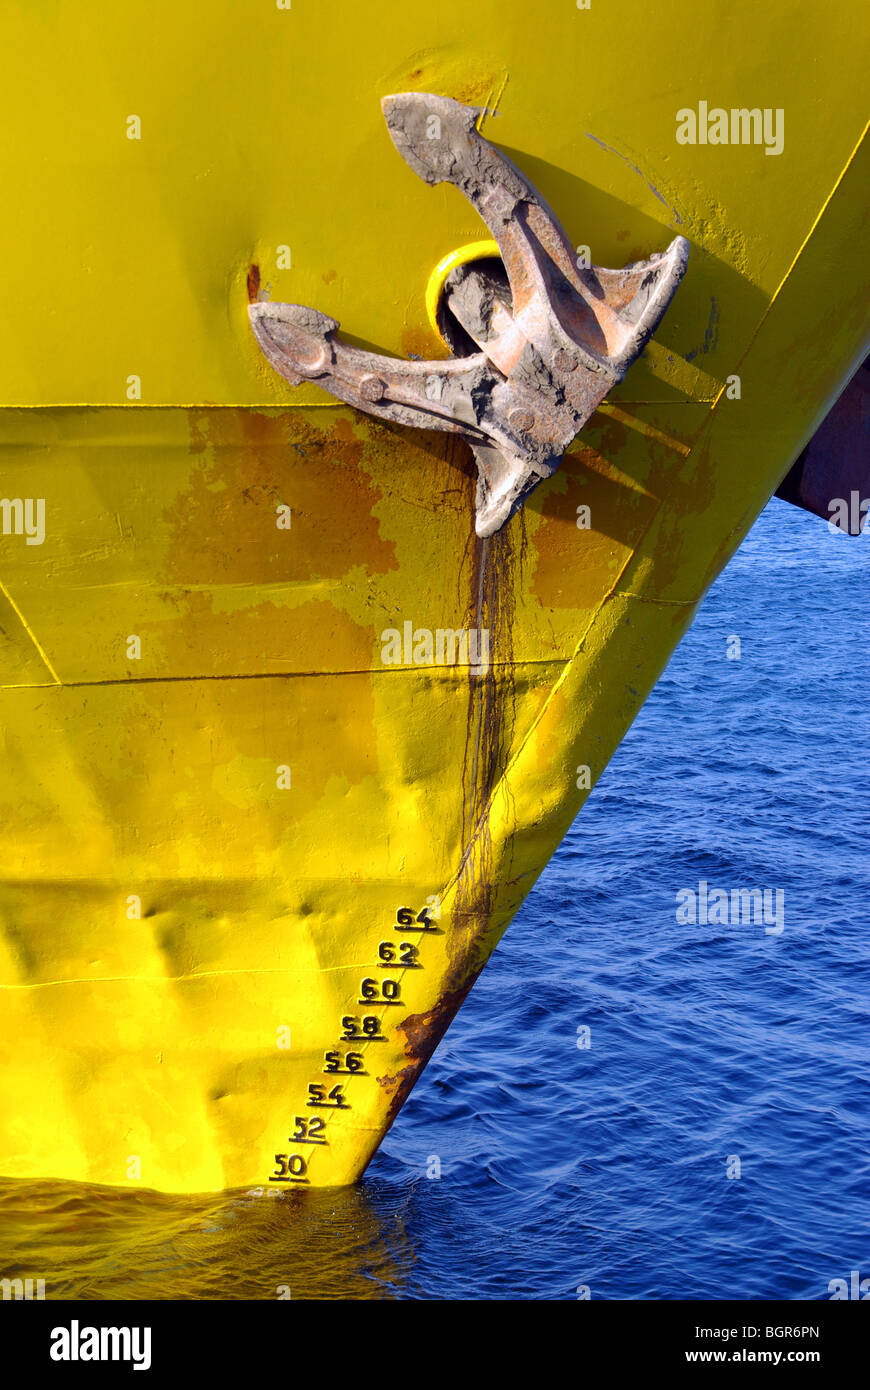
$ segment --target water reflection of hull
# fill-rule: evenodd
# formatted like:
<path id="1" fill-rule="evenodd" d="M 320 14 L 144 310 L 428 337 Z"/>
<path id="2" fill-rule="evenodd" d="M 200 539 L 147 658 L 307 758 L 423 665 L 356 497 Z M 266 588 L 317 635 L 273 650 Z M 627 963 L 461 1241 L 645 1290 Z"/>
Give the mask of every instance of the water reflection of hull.
<path id="1" fill-rule="evenodd" d="M 415 1190 L 368 1193 L 365 1185 L 329 1191 L 282 1192 L 268 1189 L 195 1197 L 120 1191 L 75 1184 L 0 1183 L 0 1223 L 4 1232 L 0 1254 L 5 1278 L 31 1278 L 34 1261 L 51 1264 L 44 1295 L 51 1300 L 345 1300 L 401 1296 L 414 1263 L 414 1252 L 404 1227 L 402 1210 Z"/>

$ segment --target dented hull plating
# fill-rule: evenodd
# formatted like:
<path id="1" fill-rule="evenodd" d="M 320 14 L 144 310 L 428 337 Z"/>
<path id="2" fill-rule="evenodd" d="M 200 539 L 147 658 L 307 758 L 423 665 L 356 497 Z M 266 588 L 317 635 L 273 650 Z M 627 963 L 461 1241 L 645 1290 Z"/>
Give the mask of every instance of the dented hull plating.
<path id="1" fill-rule="evenodd" d="M 622 17 L 576 11 L 530 39 L 527 16 L 494 6 L 480 16 L 490 58 L 451 45 L 465 7 L 448 2 L 432 21 L 445 44 L 422 53 L 408 16 L 373 37 L 360 16 L 325 17 L 274 12 L 243 47 L 268 54 L 251 77 L 230 3 L 209 6 L 209 44 L 176 30 L 161 2 L 142 36 L 123 15 L 106 39 L 135 70 L 172 33 L 164 79 L 96 87 L 87 107 L 100 217 L 92 218 L 62 133 L 51 180 L 26 149 L 6 174 L 32 190 L 21 202 L 40 239 L 61 189 L 72 212 L 53 285 L 29 287 L 31 312 L 1 336 L 3 497 L 45 500 L 45 538 L 32 546 L 11 522 L 0 539 L 0 823 L 0 1174 L 193 1191 L 252 1184 L 346 1184 L 361 1174 L 491 951 L 570 825 L 717 575 L 860 359 L 867 338 L 866 229 L 867 149 L 854 111 L 861 75 L 848 37 L 796 32 L 781 89 L 762 101 L 763 64 L 718 70 L 705 20 L 680 48 L 679 72 L 703 69 L 726 107 L 757 103 L 786 111 L 784 152 L 677 145 L 674 113 L 698 94 L 665 92 L 673 29 L 660 12 L 643 56 L 632 57 Z M 413 86 L 500 108 L 489 137 L 513 148 L 570 230 L 596 228 L 595 259 L 613 266 L 641 258 L 677 231 L 692 241 L 690 269 L 659 335 L 520 512 L 488 540 L 474 535 L 474 460 L 463 441 L 370 420 L 306 386 L 298 403 L 261 363 L 248 329 L 246 281 L 271 285 L 272 297 L 319 304 L 386 352 L 437 354 L 422 300 L 431 267 L 474 232 L 460 198 L 432 202 L 382 144 L 376 95 Z M 243 139 L 218 110 L 207 142 L 177 73 L 230 90 Z M 806 74 L 816 62 L 838 74 L 823 140 L 804 116 Z M 288 54 L 300 83 L 291 100 L 301 146 L 295 180 L 275 170 L 274 130 L 286 128 Z M 488 633 L 486 661 L 435 660 L 437 631 Z M 331 106 L 314 100 L 323 54 L 344 73 Z M 575 70 L 582 54 L 590 76 L 584 99 L 595 140 L 578 133 Z M 785 32 L 778 6 L 753 18 L 753 49 Z M 608 102 L 608 82 L 629 63 L 636 102 Z M 124 135 L 124 116 L 146 97 L 139 146 Z M 365 201 L 361 169 L 378 162 L 378 209 Z M 348 219 L 342 228 L 317 216 L 340 196 Z M 307 146 L 323 113 L 331 114 L 319 159 Z M 108 282 L 97 306 L 88 274 L 99 263 Z M 136 265 L 98 259 L 123 240 Z M 20 19 L 21 54 L 34 46 L 33 19 Z M 73 35 L 52 34 L 58 73 Z"/>

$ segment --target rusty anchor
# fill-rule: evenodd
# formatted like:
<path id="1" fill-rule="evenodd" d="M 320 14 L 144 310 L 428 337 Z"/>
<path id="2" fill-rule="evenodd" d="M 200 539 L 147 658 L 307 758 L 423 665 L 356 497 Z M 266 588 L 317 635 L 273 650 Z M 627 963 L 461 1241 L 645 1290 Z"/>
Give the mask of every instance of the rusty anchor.
<path id="1" fill-rule="evenodd" d="M 478 133 L 477 124 L 484 110 L 431 94 L 409 93 L 385 97 L 381 106 L 395 147 L 415 173 L 431 185 L 450 181 L 467 197 L 491 231 L 503 262 L 474 261 L 451 271 L 444 285 L 443 336 L 456 355 L 446 360 L 406 360 L 379 355 L 345 344 L 337 336 L 339 322 L 315 309 L 295 304 L 256 302 L 248 307 L 253 330 L 268 361 L 292 386 L 312 380 L 339 399 L 384 421 L 460 434 L 470 443 L 478 466 L 475 530 L 483 538 L 498 532 L 540 480 L 552 475 L 571 441 L 642 350 L 659 323 L 685 271 L 688 257 L 688 241 L 678 235 L 666 251 L 618 270 L 583 266 L 553 212 L 514 164 Z"/>

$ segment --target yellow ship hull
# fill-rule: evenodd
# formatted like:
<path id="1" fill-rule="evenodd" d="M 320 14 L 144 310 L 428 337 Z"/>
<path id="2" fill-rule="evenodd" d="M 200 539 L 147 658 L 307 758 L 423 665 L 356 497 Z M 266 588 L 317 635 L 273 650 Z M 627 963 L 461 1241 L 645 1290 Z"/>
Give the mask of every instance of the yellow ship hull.
<path id="1" fill-rule="evenodd" d="M 857 115 L 861 73 L 848 37 L 785 21 L 799 5 L 751 12 L 752 43 L 729 6 L 692 10 L 675 58 L 682 6 L 555 12 L 530 36 L 527 7 L 483 6 L 476 35 L 457 43 L 466 7 L 448 0 L 426 26 L 399 11 L 373 36 L 361 15 L 315 17 L 302 7 L 246 18 L 245 50 L 232 4 L 208 6 L 208 34 L 177 32 L 169 5 L 110 21 L 98 65 L 75 18 L 9 21 L 25 54 L 36 46 L 61 91 L 69 46 L 81 55 L 90 185 L 80 183 L 84 157 L 49 100 L 26 137 L 36 144 L 54 130 L 47 173 L 30 147 L 7 153 L 6 182 L 30 190 L 6 225 L 7 257 L 66 210 L 56 258 L 41 286 L 22 286 L 0 349 L 4 498 L 45 500 L 44 540 L 9 527 L 0 539 L 0 824 L 0 1174 L 190 1191 L 263 1184 L 334 1186 L 359 1177 L 487 958 L 568 828 L 720 571 L 866 350 L 868 150 Z M 463 443 L 370 421 L 306 386 L 293 394 L 262 365 L 248 327 L 245 282 L 254 263 L 276 298 L 317 304 L 387 352 L 437 353 L 422 299 L 429 271 L 451 248 L 482 234 L 462 200 L 418 185 L 381 137 L 378 96 L 413 86 L 495 106 L 486 137 L 511 149 L 596 261 L 615 266 L 662 248 L 676 229 L 692 241 L 691 267 L 656 340 L 577 439 L 560 468 L 489 541 L 474 536 L 474 465 Z M 783 151 L 677 144 L 674 114 L 714 87 L 720 105 L 784 108 L 788 123 Z M 833 98 L 820 132 L 806 95 L 809 73 L 822 71 Z M 483 661 L 445 633 L 488 634 Z M 774 80 L 758 58 L 789 43 Z M 723 61 L 721 25 L 746 58 Z M 649 31 L 641 50 L 628 44 L 628 21 Z M 141 117 L 141 136 L 127 140 L 127 113 Z"/>

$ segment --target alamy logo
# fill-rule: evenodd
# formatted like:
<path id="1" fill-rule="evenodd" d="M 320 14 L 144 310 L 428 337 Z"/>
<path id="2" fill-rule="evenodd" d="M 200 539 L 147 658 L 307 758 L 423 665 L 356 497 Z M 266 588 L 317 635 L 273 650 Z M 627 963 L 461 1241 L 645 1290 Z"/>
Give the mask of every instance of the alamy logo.
<path id="1" fill-rule="evenodd" d="M 784 929 L 784 889 L 730 889 L 715 888 L 708 890 L 707 881 L 698 882 L 697 891 L 686 888 L 676 890 L 676 922 L 681 925 L 711 925 L 736 926 L 744 924 L 763 925 L 765 934 L 780 935 Z"/>
<path id="2" fill-rule="evenodd" d="M 490 645 L 489 629 L 438 629 L 434 631 L 422 628 L 414 628 L 413 622 L 405 621 L 401 632 L 394 628 L 384 630 L 381 635 L 381 659 L 385 665 L 453 665 L 468 666 L 476 675 L 485 672 L 489 668 Z"/>
<path id="3" fill-rule="evenodd" d="M 860 535 L 864 528 L 867 514 L 870 509 L 870 498 L 861 498 L 859 490 L 851 490 L 849 499 L 837 497 L 828 501 L 828 510 L 831 515 L 827 524 L 830 534 L 842 533 L 852 536 Z"/>
<path id="4" fill-rule="evenodd" d="M 26 545 L 41 545 L 45 538 L 45 499 L 5 499 L 0 499 L 0 518 L 2 518 L 2 535 L 7 536 L 13 534 L 17 536 L 26 535 Z"/>
<path id="5" fill-rule="evenodd" d="M 733 144 L 765 144 L 765 155 L 780 155 L 784 146 L 784 110 L 767 108 L 708 108 L 707 101 L 699 101 L 697 113 L 693 108 L 682 108 L 676 112 L 676 141 L 681 144 Z"/>
<path id="6" fill-rule="evenodd" d="M 151 1327 L 80 1327 L 79 1320 L 73 1319 L 69 1327 L 58 1326 L 51 1330 L 50 1358 L 56 1361 L 132 1361 L 134 1370 L 148 1370 L 151 1366 Z"/>
<path id="7" fill-rule="evenodd" d="M 870 1278 L 861 1278 L 860 1270 L 854 1269 L 850 1271 L 849 1282 L 844 1278 L 833 1278 L 828 1285 L 831 1300 L 870 1301 Z"/>
<path id="8" fill-rule="evenodd" d="M 45 1299 L 45 1279 L 29 1277 L 25 1279 L 19 1278 L 6 1278 L 0 1279 L 0 1294 L 3 1300 L 19 1300 L 26 1301 L 35 1300 L 40 1301 Z"/>

